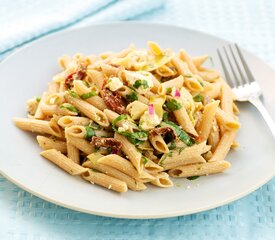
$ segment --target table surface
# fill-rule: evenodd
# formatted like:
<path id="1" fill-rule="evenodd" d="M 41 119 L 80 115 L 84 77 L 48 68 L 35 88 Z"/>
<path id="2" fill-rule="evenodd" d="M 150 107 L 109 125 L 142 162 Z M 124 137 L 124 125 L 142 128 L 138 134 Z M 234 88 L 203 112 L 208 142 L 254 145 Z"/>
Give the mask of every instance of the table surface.
<path id="1" fill-rule="evenodd" d="M 258 190 L 247 196 L 230 204 L 208 211 L 192 215 L 156 220 L 134 220 L 109 218 L 90 215 L 63 208 L 42 200 L 24 191 L 0 176 L 0 239 L 103 239 L 181 239 L 185 238 L 196 239 L 274 239 L 275 233 L 275 179 L 270 181 Z M 215 0 L 171 0 L 166 2 L 165 6 L 153 12 L 133 17 L 129 17 L 125 20 L 149 21 L 169 23 L 210 33 L 238 43 L 258 56 L 275 68 L 275 1 L 271 0 L 262 1 L 252 0 L 227 0 L 223 1 Z M 109 16 L 107 20 L 116 20 L 114 14 Z"/>

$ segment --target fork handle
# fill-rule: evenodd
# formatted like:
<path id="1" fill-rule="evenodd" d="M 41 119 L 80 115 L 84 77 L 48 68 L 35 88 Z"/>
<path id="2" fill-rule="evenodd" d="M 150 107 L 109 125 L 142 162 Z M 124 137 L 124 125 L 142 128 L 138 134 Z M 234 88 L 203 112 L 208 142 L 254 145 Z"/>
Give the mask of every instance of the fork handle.
<path id="1" fill-rule="evenodd" d="M 272 133 L 274 138 L 275 138 L 275 124 L 273 120 L 265 107 L 262 102 L 259 98 L 260 97 L 254 97 L 256 98 L 252 98 L 248 100 L 259 110 L 263 117 L 265 121 L 269 127 Z"/>

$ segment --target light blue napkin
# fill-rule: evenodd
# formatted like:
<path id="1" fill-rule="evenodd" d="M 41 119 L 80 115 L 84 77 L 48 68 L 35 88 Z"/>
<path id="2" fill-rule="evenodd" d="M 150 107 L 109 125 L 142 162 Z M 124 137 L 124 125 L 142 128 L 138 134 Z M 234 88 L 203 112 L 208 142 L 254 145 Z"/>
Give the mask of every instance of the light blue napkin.
<path id="1" fill-rule="evenodd" d="M 16 0 L 12 1 L 8 0 L 0 0 L 0 55 L 10 51 L 14 48 L 22 45 L 44 35 L 74 26 L 86 25 L 92 22 L 107 20 L 124 20 L 129 19 L 163 6 L 165 0 L 87 0 L 83 1 L 69 0 L 59 0 L 55 1 L 39 0 L 34 1 L 30 0 Z"/>

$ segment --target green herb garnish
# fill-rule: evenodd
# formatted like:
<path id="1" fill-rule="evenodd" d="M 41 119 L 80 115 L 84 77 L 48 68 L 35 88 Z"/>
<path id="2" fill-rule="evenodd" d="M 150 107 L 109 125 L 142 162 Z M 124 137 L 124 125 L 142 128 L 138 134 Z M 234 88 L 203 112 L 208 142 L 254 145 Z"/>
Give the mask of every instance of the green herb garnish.
<path id="1" fill-rule="evenodd" d="M 137 89 L 141 86 L 143 86 L 144 89 L 149 88 L 148 82 L 145 80 L 141 80 L 139 79 L 138 81 L 137 79 L 133 85 L 133 87 Z"/>
<path id="2" fill-rule="evenodd" d="M 96 135 L 93 129 L 88 125 L 89 126 L 85 126 L 86 132 L 85 136 L 84 136 L 86 140 L 91 141 L 93 136 L 97 136 Z"/>
<path id="3" fill-rule="evenodd" d="M 166 105 L 167 108 L 171 111 L 173 111 L 178 110 L 182 108 L 182 106 L 179 102 L 174 99 L 171 99 L 173 100 L 167 102 Z"/>
<path id="4" fill-rule="evenodd" d="M 188 74 L 183 76 L 187 78 L 192 78 L 192 75 Z"/>
<path id="5" fill-rule="evenodd" d="M 80 97 L 84 100 L 88 99 L 98 94 L 94 91 L 92 91 L 81 95 Z"/>
<path id="6" fill-rule="evenodd" d="M 204 98 L 202 95 L 198 94 L 196 94 L 193 98 L 194 101 L 197 102 L 203 102 Z"/>
<path id="7" fill-rule="evenodd" d="M 41 97 L 36 97 L 35 99 L 38 104 L 41 100 Z"/>
<path id="8" fill-rule="evenodd" d="M 171 87 L 167 87 L 169 88 L 166 88 L 166 94 L 170 94 L 172 92 L 172 88 Z"/>
<path id="9" fill-rule="evenodd" d="M 168 121 L 168 116 L 169 116 L 168 112 L 164 112 L 163 115 L 163 120 L 164 122 Z"/>
<path id="10" fill-rule="evenodd" d="M 173 157 L 173 151 L 171 151 L 166 155 L 169 157 Z"/>
<path id="11" fill-rule="evenodd" d="M 119 116 L 112 121 L 112 125 L 115 126 L 116 126 L 116 125 L 119 121 L 127 119 L 127 116 L 124 114 L 123 114 Z"/>
<path id="12" fill-rule="evenodd" d="M 142 156 L 142 160 L 144 165 L 146 165 L 148 163 L 148 159 L 146 157 Z"/>
<path id="13" fill-rule="evenodd" d="M 88 125 L 88 126 L 95 130 L 100 130 L 101 128 L 101 126 L 95 122 L 93 122 Z"/>
<path id="14" fill-rule="evenodd" d="M 169 121 L 165 121 L 165 123 L 169 125 L 174 129 L 175 133 L 180 139 L 181 140 L 188 146 L 192 146 L 195 142 L 196 141 L 192 138 L 183 130 L 176 124 L 173 122 Z"/>
<path id="15" fill-rule="evenodd" d="M 65 109 L 66 109 L 72 112 L 79 113 L 79 110 L 72 105 L 68 104 L 64 105 L 64 104 L 59 107 Z"/>
<path id="16" fill-rule="evenodd" d="M 70 95 L 71 96 L 75 98 L 79 98 L 78 94 L 74 91 L 70 90 L 68 90 L 68 91 Z"/>
<path id="17" fill-rule="evenodd" d="M 202 81 L 198 80 L 199 84 L 203 87 L 204 85 Z"/>
<path id="18" fill-rule="evenodd" d="M 178 150 L 179 156 L 185 148 L 186 147 L 180 147 L 176 150 Z"/>
<path id="19" fill-rule="evenodd" d="M 89 83 L 87 81 L 83 81 L 84 84 L 88 87 L 90 87 Z"/>
<path id="20" fill-rule="evenodd" d="M 172 150 L 176 148 L 176 145 L 174 139 L 172 139 L 172 140 L 169 147 L 168 146 L 169 150 Z"/>
<path id="21" fill-rule="evenodd" d="M 119 131 L 117 126 L 116 125 L 118 122 L 123 120 L 127 119 L 127 115 L 121 114 L 123 115 L 118 116 L 117 118 L 113 120 L 112 125 L 113 130 L 118 133 L 126 137 L 132 143 L 136 145 L 137 144 L 143 143 L 148 136 L 148 132 L 143 131 L 137 132 L 131 132 L 123 131 Z"/>
<path id="22" fill-rule="evenodd" d="M 119 131 L 115 130 L 115 131 L 124 136 L 127 137 L 128 140 L 132 143 L 136 145 L 139 144 L 143 143 L 148 136 L 148 133 L 144 131 L 136 132 L 133 133 L 124 131 Z"/>
<path id="23" fill-rule="evenodd" d="M 189 180 L 194 180 L 199 178 L 201 176 L 191 176 L 186 178 Z"/>
<path id="24" fill-rule="evenodd" d="M 137 94 L 134 92 L 130 93 L 132 94 L 126 95 L 126 99 L 131 102 L 136 101 L 134 100 L 138 100 Z"/>

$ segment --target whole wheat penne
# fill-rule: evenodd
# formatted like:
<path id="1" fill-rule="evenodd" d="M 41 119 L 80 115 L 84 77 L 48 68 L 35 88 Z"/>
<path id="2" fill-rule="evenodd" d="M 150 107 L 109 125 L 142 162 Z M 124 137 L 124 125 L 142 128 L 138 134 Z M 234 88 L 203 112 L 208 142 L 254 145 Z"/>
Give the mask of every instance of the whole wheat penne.
<path id="1" fill-rule="evenodd" d="M 224 160 L 225 157 L 229 151 L 231 146 L 233 143 L 236 136 L 236 131 L 225 131 L 220 140 L 214 152 L 212 158 L 208 161 L 211 162 Z"/>
<path id="2" fill-rule="evenodd" d="M 224 171 L 230 167 L 231 165 L 229 162 L 225 161 L 218 161 L 214 162 L 210 162 L 194 164 L 190 165 L 180 166 L 169 170 L 169 174 L 171 177 L 178 178 L 186 177 L 199 176 L 213 174 L 219 173 Z"/>
<path id="3" fill-rule="evenodd" d="M 109 126 L 109 122 L 106 116 L 103 112 L 92 105 L 88 103 L 83 100 L 79 99 L 73 97 L 66 93 L 65 98 L 69 103 L 73 105 L 80 111 L 85 115 L 100 125 L 104 127 L 105 127 Z"/>
<path id="4" fill-rule="evenodd" d="M 156 186 L 164 188 L 173 187 L 173 183 L 169 177 L 170 176 L 166 173 L 164 172 L 160 172 L 162 173 L 159 173 L 154 176 L 157 178 L 150 182 L 150 183 Z"/>
<path id="5" fill-rule="evenodd" d="M 64 137 L 60 128 L 55 122 L 51 121 L 40 120 L 36 119 L 20 118 L 14 118 L 14 122 L 16 126 L 23 130 L 33 132 L 44 134 L 49 134 L 58 137 Z"/>
<path id="6" fill-rule="evenodd" d="M 43 136 L 37 136 L 37 141 L 40 147 L 44 149 L 45 150 L 52 149 L 56 149 L 56 150 L 66 154 L 67 153 L 67 149 L 66 142 L 62 141 L 47 137 Z"/>
<path id="7" fill-rule="evenodd" d="M 56 165 L 61 168 L 65 171 L 72 175 L 80 175 L 88 171 L 88 169 L 81 166 L 77 164 L 60 152 L 55 149 L 49 149 L 51 150 L 46 150 L 40 153 L 40 155 L 52 162 Z"/>

